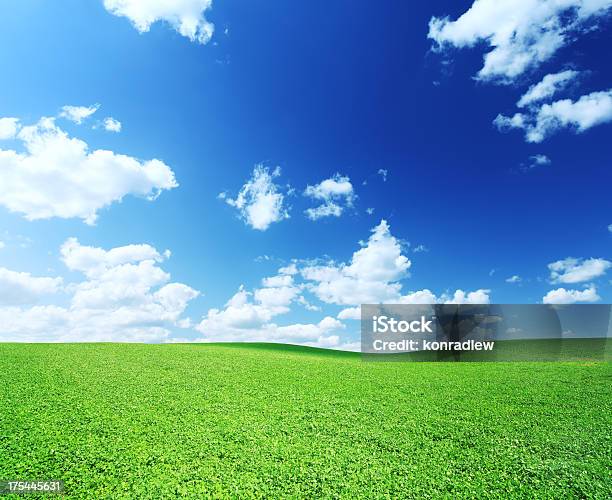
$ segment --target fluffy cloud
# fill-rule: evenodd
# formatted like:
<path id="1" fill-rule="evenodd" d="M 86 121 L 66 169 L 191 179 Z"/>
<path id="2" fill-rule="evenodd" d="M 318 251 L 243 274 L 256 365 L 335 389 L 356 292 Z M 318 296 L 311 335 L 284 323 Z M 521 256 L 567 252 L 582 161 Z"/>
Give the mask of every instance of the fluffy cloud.
<path id="1" fill-rule="evenodd" d="M 63 106 L 59 116 L 73 122 L 77 124 L 81 124 L 87 118 L 92 115 L 98 110 L 100 106 L 99 103 L 91 106 L 70 106 L 72 105 Z"/>
<path id="2" fill-rule="evenodd" d="M 448 297 L 444 296 L 440 299 L 437 298 L 435 294 L 428 289 L 423 289 L 423 290 L 412 292 L 402 296 L 397 300 L 397 303 L 404 304 L 432 304 L 440 302 L 445 302 Z M 456 294 L 459 298 L 463 298 L 465 294 L 463 291 L 457 289 Z"/>
<path id="3" fill-rule="evenodd" d="M 578 76 L 579 72 L 571 70 L 567 70 L 558 73 L 546 75 L 540 82 L 530 87 L 526 93 L 521 97 L 517 103 L 518 108 L 522 108 L 547 98 L 551 97 L 560 90 L 564 88 L 574 79 Z"/>
<path id="4" fill-rule="evenodd" d="M 568 284 L 589 281 L 604 275 L 608 269 L 612 266 L 612 262 L 606 260 L 601 258 L 579 259 L 568 257 L 568 258 L 554 262 L 548 265 L 550 272 L 550 278 L 553 283 L 564 283 Z"/>
<path id="5" fill-rule="evenodd" d="M 293 275 L 298 274 L 298 271 L 297 266 L 294 261 L 292 263 L 286 266 L 280 268 L 278 272 L 282 275 Z"/>
<path id="6" fill-rule="evenodd" d="M 337 315 L 338 319 L 345 320 L 349 319 L 352 320 L 361 320 L 361 309 L 359 305 L 354 307 L 346 308 L 341 310 Z"/>
<path id="7" fill-rule="evenodd" d="M 467 292 L 458 288 L 452 295 L 444 293 L 437 297 L 429 288 L 417 291 L 411 292 L 405 295 L 400 296 L 394 303 L 401 304 L 423 305 L 430 304 L 486 304 L 490 303 L 490 290 L 486 289 L 479 289 L 475 291 Z"/>
<path id="8" fill-rule="evenodd" d="M 103 125 L 106 131 L 117 133 L 121 131 L 122 126 L 121 122 L 111 117 L 108 117 L 104 119 Z"/>
<path id="9" fill-rule="evenodd" d="M 227 302 L 224 309 L 212 309 L 208 311 L 207 316 L 200 324 L 197 329 L 204 332 L 218 332 L 227 329 L 250 329 L 257 328 L 270 321 L 275 314 L 275 312 L 258 304 L 254 304 L 250 299 L 251 293 L 245 291 L 242 286 L 237 293 Z"/>
<path id="10" fill-rule="evenodd" d="M 543 298 L 543 304 L 570 304 L 580 302 L 595 302 L 601 299 L 600 298 L 595 287 L 591 285 L 587 288 L 583 290 L 568 290 L 564 288 L 559 288 L 548 292 Z"/>
<path id="11" fill-rule="evenodd" d="M 395 237 L 391 235 L 387 221 L 383 220 L 374 228 L 366 245 L 354 253 L 349 264 L 333 264 L 308 266 L 301 270 L 302 276 L 307 280 L 313 282 L 309 288 L 322 302 L 344 305 L 354 305 L 364 303 L 375 303 L 392 301 L 400 296 L 401 285 L 398 281 L 406 276 L 411 264 L 410 260 L 401 254 L 401 246 Z"/>
<path id="12" fill-rule="evenodd" d="M 507 283 L 518 283 L 522 281 L 521 277 L 517 275 L 513 275 L 505 280 Z"/>
<path id="13" fill-rule="evenodd" d="M 115 248 L 108 251 L 98 247 L 82 246 L 76 238 L 68 238 L 60 248 L 61 256 L 64 263 L 70 270 L 82 272 L 89 277 L 94 277 L 99 275 L 109 269 L 125 264 L 141 261 L 150 261 L 161 262 L 163 259 L 159 252 L 153 247 L 147 244 L 133 244 Z M 165 256 L 169 257 L 169 252 L 165 251 Z"/>
<path id="14" fill-rule="evenodd" d="M 265 231 L 273 223 L 290 217 L 284 205 L 284 196 L 274 182 L 274 178 L 280 176 L 280 166 L 271 173 L 264 165 L 256 165 L 253 171 L 252 177 L 245 184 L 235 199 L 229 198 L 224 192 L 218 196 L 230 205 L 238 209 L 241 217 L 248 225 L 257 230 Z"/>
<path id="15" fill-rule="evenodd" d="M 455 291 L 453 295 L 444 294 L 437 296 L 427 289 L 417 291 L 408 293 L 388 302 L 389 303 L 418 305 L 437 304 L 486 304 L 490 303 L 490 290 L 481 289 L 471 292 L 466 292 L 459 289 Z M 344 319 L 361 320 L 361 308 L 359 306 L 342 309 L 338 315 L 338 319 Z"/>
<path id="16" fill-rule="evenodd" d="M 289 306 L 295 302 L 302 302 L 301 289 L 294 285 L 292 275 L 280 274 L 263 280 L 263 287 L 249 293 L 242 286 L 238 291 L 225 305 L 224 309 L 211 309 L 195 328 L 205 336 L 195 341 L 256 341 L 297 343 L 325 347 L 336 347 L 339 343 L 339 336 L 331 334 L 344 329 L 344 325 L 339 321 L 328 316 L 317 323 L 307 324 L 293 324 L 280 326 L 271 321 L 275 317 L 289 312 Z"/>
<path id="17" fill-rule="evenodd" d="M 109 250 L 82 245 L 72 237 L 61 248 L 62 259 L 69 269 L 83 273 L 86 277 L 83 281 L 67 284 L 62 290 L 70 296 L 68 306 L 63 306 L 52 304 L 29 307 L 17 307 L 15 297 L 20 297 L 22 303 L 30 302 L 58 291 L 62 285 L 61 278 L 35 278 L 26 273 L 17 273 L 6 270 L 0 271 L 0 290 L 10 286 L 19 291 L 8 294 L 10 301 L 5 301 L 4 292 L 0 291 L 0 321 L 3 326 L 0 340 L 7 341 L 162 341 L 169 339 L 171 329 L 185 323 L 180 317 L 191 300 L 198 296 L 198 292 L 184 284 L 169 282 L 171 276 L 158 266 L 170 253 L 161 254 L 148 245 L 130 245 Z"/>
<path id="18" fill-rule="evenodd" d="M 214 26 L 204 18 L 204 12 L 212 7 L 212 0 L 156 0 L 152 1 L 136 0 L 104 0 L 104 6 L 111 14 L 128 18 L 139 32 L 148 32 L 153 22 L 164 21 L 170 24 L 177 32 L 195 42 L 205 45 L 212 37 Z"/>
<path id="19" fill-rule="evenodd" d="M 368 242 L 360 249 L 354 253 L 349 263 L 329 263 L 325 265 L 307 265 L 300 270 L 302 276 L 308 282 L 307 289 L 323 302 L 331 304 L 354 306 L 365 303 L 393 303 L 414 304 L 449 303 L 489 303 L 489 290 L 482 289 L 471 292 L 456 290 L 452 296 L 445 294 L 437 296 L 428 289 L 413 292 L 403 295 L 400 280 L 408 276 L 408 272 L 412 262 L 402 254 L 400 243 L 390 232 L 390 227 L 383 219 L 373 230 Z M 358 308 L 350 307 L 341 311 L 338 317 L 342 319 L 358 319 Z"/>
<path id="20" fill-rule="evenodd" d="M 17 136 L 25 148 L 25 152 L 0 149 L 0 203 L 13 212 L 22 213 L 29 220 L 57 217 L 64 218 L 81 218 L 88 224 L 95 223 L 98 211 L 130 194 L 155 199 L 163 189 L 171 189 L 177 186 L 173 171 L 160 160 L 141 161 L 135 158 L 105 150 L 89 151 L 88 146 L 84 141 L 71 137 L 56 125 L 52 118 L 42 118 L 37 124 L 21 128 Z"/>
<path id="21" fill-rule="evenodd" d="M 354 197 L 354 190 L 349 178 L 336 173 L 332 178 L 328 178 L 313 186 L 308 185 L 303 195 L 322 202 L 322 204 L 316 207 L 307 209 L 305 212 L 308 218 L 314 221 L 323 217 L 333 216 L 338 217 L 343 213 L 344 209 L 353 205 Z"/>
<path id="22" fill-rule="evenodd" d="M 295 286 L 291 275 L 284 274 L 266 278 L 262 282 L 263 286 L 253 292 L 247 292 L 242 285 L 238 291 L 225 305 L 223 309 L 211 309 L 199 325 L 198 330 L 204 332 L 220 332 L 229 329 L 260 329 L 274 317 L 289 312 L 289 306 L 298 299 L 300 292 L 299 287 Z"/>
<path id="23" fill-rule="evenodd" d="M 448 304 L 486 304 L 490 303 L 490 290 L 481 289 L 471 292 L 466 292 L 462 290 L 456 290 L 452 297 L 444 296 L 441 302 Z"/>
<path id="24" fill-rule="evenodd" d="M 544 104 L 538 108 L 533 108 L 527 113 L 517 113 L 511 117 L 499 114 L 494 121 L 499 130 L 504 131 L 515 128 L 525 130 L 525 141 L 533 143 L 538 143 L 563 128 L 573 128 L 576 132 L 581 133 L 597 125 L 612 121 L 612 89 L 605 91 L 595 92 L 582 96 L 576 101 L 566 99 Z"/>
<path id="25" fill-rule="evenodd" d="M 457 290 L 452 294 L 445 293 L 437 296 L 428 289 L 402 294 L 400 279 L 407 276 L 412 262 L 402 255 L 400 242 L 391 234 L 387 222 L 383 220 L 373 230 L 368 240 L 352 257 L 348 263 L 329 262 L 325 264 L 295 261 L 279 269 L 277 274 L 263 279 L 261 287 L 249 292 L 242 286 L 221 309 L 211 308 L 195 328 L 204 335 L 194 341 L 239 341 L 284 342 L 352 350 L 358 350 L 360 345 L 343 337 L 345 326 L 341 320 L 359 320 L 361 303 L 392 303 L 415 304 L 450 303 L 489 303 L 489 290 L 480 289 L 472 292 Z M 321 310 L 304 299 L 309 292 L 324 303 L 347 306 L 337 314 L 337 320 L 327 315 L 317 323 L 297 323 L 282 326 L 276 323 L 277 317 L 289 313 L 293 304 L 298 304 L 310 311 Z"/>
<path id="26" fill-rule="evenodd" d="M 428 37 L 433 40 L 438 51 L 450 46 L 458 48 L 473 47 L 483 42 L 492 49 L 484 55 L 484 63 L 477 76 L 482 80 L 496 81 L 502 83 L 510 83 L 529 69 L 537 66 L 548 59 L 574 38 L 576 34 L 588 29 L 587 23 L 605 14 L 612 5 L 612 0 L 475 0 L 471 7 L 456 20 L 434 17 L 430 20 Z"/>
<path id="27" fill-rule="evenodd" d="M 18 118 L 9 117 L 0 118 L 0 140 L 7 140 L 15 138 L 20 127 L 19 120 Z"/>
<path id="28" fill-rule="evenodd" d="M 205 335 L 194 342 L 275 342 L 308 345 L 317 347 L 340 348 L 340 337 L 336 334 L 345 328 L 344 324 L 334 318 L 327 316 L 317 323 L 298 323 L 281 326 L 274 323 L 266 323 L 257 328 L 238 328 L 221 323 L 213 323 L 205 319 L 195 328 Z"/>
<path id="29" fill-rule="evenodd" d="M 60 290 L 63 282 L 62 278 L 38 277 L 34 277 L 29 273 L 12 271 L 6 268 L 0 267 L 0 306 L 26 304 L 34 303 L 46 295 L 54 294 Z"/>

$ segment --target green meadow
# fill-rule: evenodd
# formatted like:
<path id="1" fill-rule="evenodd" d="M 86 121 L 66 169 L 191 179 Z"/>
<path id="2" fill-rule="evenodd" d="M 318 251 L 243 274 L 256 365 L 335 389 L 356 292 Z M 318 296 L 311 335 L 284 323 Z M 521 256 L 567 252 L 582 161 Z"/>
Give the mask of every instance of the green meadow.
<path id="1" fill-rule="evenodd" d="M 363 362 L 359 354 L 278 345 L 0 344 L 0 480 L 64 480 L 67 498 L 277 497 L 318 498 L 340 497 L 435 498 L 611 498 L 612 491 L 612 363 L 592 359 L 584 352 L 574 361 L 497 363 Z"/>

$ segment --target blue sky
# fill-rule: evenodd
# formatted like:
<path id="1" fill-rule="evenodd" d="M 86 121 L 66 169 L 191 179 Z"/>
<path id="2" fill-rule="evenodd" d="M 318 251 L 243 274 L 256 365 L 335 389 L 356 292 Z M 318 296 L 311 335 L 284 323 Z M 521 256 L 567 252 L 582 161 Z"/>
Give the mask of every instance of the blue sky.
<path id="1" fill-rule="evenodd" d="M 156 13 L 133 7 L 132 0 L 44 1 L 25 0 L 0 5 L 0 53 L 4 71 L 0 82 L 0 116 L 19 120 L 5 121 L 4 140 L 0 141 L 0 317 L 11 318 L 5 340 L 171 340 L 173 339 L 280 340 L 348 348 L 357 338 L 359 322 L 339 313 L 373 298 L 381 301 L 417 300 L 411 293 L 428 290 L 435 300 L 464 299 L 518 304 L 548 301 L 610 302 L 612 71 L 608 56 L 612 40 L 611 1 L 573 1 L 573 8 L 563 12 L 551 6 L 551 1 L 522 0 L 510 21 L 499 7 L 486 10 L 471 2 L 406 3 L 399 0 L 372 7 L 371 2 L 185 1 L 185 11 L 172 12 L 171 2 Z M 239 194 L 260 164 L 268 176 L 245 192 L 242 208 L 249 209 L 249 193 L 264 207 L 264 228 L 254 226 L 240 209 Z M 73 137 L 88 144 L 83 158 L 97 150 L 111 151 L 112 158 L 82 161 L 67 154 L 64 145 Z M 58 141 L 62 153 L 25 151 L 28 132 L 31 148 L 37 140 Z M 100 107 L 79 124 L 64 106 Z M 528 106 L 516 105 L 537 84 L 540 95 Z M 104 129 L 104 120 L 110 117 L 122 124 L 119 133 Z M 310 208 L 332 214 L 312 220 L 304 212 Z M 111 250 L 136 244 L 128 257 Z M 185 288 L 166 288 L 163 301 L 156 293 L 170 282 Z M 78 259 L 93 248 L 97 257 L 84 263 Z M 553 26 L 533 39 L 534 26 Z M 85 204 L 98 216 L 84 222 Z M 54 165 L 48 179 L 36 169 Z M 149 159 L 163 163 L 145 174 Z M 103 327 L 102 317 L 123 318 Z M 96 294 L 92 303 L 79 294 Z M 40 127 L 41 117 L 54 120 Z M 195 18 L 198 30 L 188 32 Z"/>

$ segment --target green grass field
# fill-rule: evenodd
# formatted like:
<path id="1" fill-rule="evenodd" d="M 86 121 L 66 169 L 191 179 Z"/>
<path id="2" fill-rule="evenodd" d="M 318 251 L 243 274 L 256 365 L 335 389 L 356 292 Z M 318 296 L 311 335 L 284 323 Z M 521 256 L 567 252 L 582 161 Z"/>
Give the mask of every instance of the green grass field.
<path id="1" fill-rule="evenodd" d="M 63 479 L 70 498 L 246 497 L 473 497 L 610 498 L 612 494 L 612 363 L 587 360 L 559 363 L 366 363 L 356 354 L 287 346 L 259 345 L 0 344 L 0 480 Z"/>

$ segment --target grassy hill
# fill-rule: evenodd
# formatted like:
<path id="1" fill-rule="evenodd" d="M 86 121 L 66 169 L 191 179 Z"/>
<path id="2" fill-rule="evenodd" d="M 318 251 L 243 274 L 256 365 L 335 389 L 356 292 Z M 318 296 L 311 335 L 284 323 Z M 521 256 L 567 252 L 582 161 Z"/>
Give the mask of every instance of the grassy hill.
<path id="1" fill-rule="evenodd" d="M 612 494 L 612 363 L 585 360 L 559 363 L 365 363 L 358 354 L 271 344 L 163 345 L 114 344 L 0 344 L 0 479 L 63 479 L 71 498 L 154 498 L 178 496 L 357 497 L 580 497 L 609 498 Z"/>

